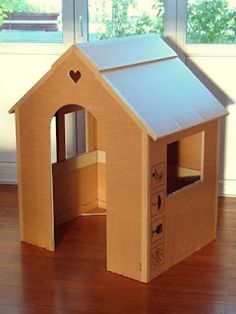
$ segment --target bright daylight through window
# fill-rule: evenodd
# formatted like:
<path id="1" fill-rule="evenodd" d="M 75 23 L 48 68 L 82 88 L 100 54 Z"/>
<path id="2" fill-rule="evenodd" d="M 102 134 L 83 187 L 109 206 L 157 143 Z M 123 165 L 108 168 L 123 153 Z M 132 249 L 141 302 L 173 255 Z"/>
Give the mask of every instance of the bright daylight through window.
<path id="1" fill-rule="evenodd" d="M 105 39 L 109 38 L 140 34 L 149 33 L 151 32 L 163 35 L 164 27 L 164 23 L 163 19 L 164 15 L 164 7 L 163 0 L 151 0 L 147 1 L 143 0 L 89 0 L 89 40 Z"/>
<path id="2" fill-rule="evenodd" d="M 187 21 L 187 44 L 236 44 L 236 0 L 189 0 L 187 10 L 188 14 Z"/>
<path id="3" fill-rule="evenodd" d="M 164 15 L 164 7 L 163 0 L 111 0 L 89 0 L 89 40 L 105 39 L 124 36 L 148 33 L 148 32 L 157 33 L 163 35 L 164 27 L 164 23 L 163 19 Z"/>
<path id="4" fill-rule="evenodd" d="M 165 26 L 174 25 L 176 21 L 170 20 L 169 17 L 176 18 L 176 12 L 170 15 L 171 10 L 175 10 L 171 2 L 163 0 L 76 0 L 72 1 L 54 0 L 0 0 L 0 42 L 14 42 L 63 43 L 63 34 L 71 34 L 70 43 L 72 45 L 75 37 L 79 41 L 90 41 L 153 32 L 164 36 L 164 8 L 168 12 Z M 178 11 L 187 9 L 187 17 L 177 16 L 177 23 L 181 23 L 186 19 L 186 34 L 184 34 L 187 44 L 235 44 L 236 40 L 236 0 L 189 0 L 185 2 L 177 1 Z M 66 23 L 62 26 L 62 4 L 63 2 L 70 17 L 65 19 Z M 79 32 L 82 36 L 77 36 Z"/>
<path id="5" fill-rule="evenodd" d="M 0 42 L 38 42 L 59 43 L 63 41 L 62 30 L 62 0 L 0 0 Z"/>

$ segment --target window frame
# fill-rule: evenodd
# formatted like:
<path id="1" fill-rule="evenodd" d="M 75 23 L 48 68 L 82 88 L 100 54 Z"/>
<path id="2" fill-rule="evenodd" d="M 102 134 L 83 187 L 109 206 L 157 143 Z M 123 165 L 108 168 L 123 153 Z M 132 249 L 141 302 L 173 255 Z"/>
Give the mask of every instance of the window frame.
<path id="1" fill-rule="evenodd" d="M 175 50 L 177 50 L 177 0 L 164 0 L 164 38 L 169 45 Z"/>
<path id="2" fill-rule="evenodd" d="M 88 38 L 88 0 L 62 0 L 63 43 L 27 43 L 21 42 L 17 43 L 13 42 L 0 42 L 0 54 L 12 53 L 15 54 L 61 54 L 70 46 L 76 43 L 86 42 Z M 177 52 L 181 56 L 230 56 L 235 56 L 236 52 L 236 44 L 190 44 L 186 43 L 187 19 L 187 10 L 188 0 L 164 0 L 164 8 L 165 12 L 164 17 L 164 38 Z"/>
<path id="3" fill-rule="evenodd" d="M 217 57 L 217 56 L 221 57 L 222 56 L 226 57 L 231 56 L 235 56 L 236 52 L 236 44 L 230 44 L 232 43 L 226 44 L 189 44 L 186 42 L 187 28 L 187 10 L 188 0 L 178 0 L 177 3 L 176 13 L 177 15 L 177 24 L 176 35 L 177 51 L 181 57 L 181 55 L 196 57 L 207 56 Z"/>
<path id="4" fill-rule="evenodd" d="M 43 43 L 37 42 L 39 43 L 21 42 L 0 42 L 0 54 L 56 54 L 60 54 L 64 52 L 68 47 L 74 43 L 74 31 L 75 27 L 74 24 L 75 0 L 62 0 L 62 12 L 63 34 L 63 42 L 59 43 Z"/>

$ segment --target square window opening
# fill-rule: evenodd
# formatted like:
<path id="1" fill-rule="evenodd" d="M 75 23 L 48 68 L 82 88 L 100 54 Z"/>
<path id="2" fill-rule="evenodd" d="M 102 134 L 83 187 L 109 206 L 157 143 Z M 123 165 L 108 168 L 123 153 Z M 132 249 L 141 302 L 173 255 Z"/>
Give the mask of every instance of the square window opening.
<path id="1" fill-rule="evenodd" d="M 167 195 L 171 194 L 187 186 L 191 185 L 195 183 L 203 180 L 203 174 L 204 136 L 204 132 L 200 132 L 184 138 L 178 141 L 171 143 L 167 145 Z"/>

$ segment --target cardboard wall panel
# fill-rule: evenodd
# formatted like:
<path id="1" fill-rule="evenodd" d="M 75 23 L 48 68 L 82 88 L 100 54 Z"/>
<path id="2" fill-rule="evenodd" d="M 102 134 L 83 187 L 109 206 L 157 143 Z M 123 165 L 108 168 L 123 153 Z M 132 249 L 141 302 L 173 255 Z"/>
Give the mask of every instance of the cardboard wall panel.
<path id="1" fill-rule="evenodd" d="M 160 212 L 156 211 L 156 215 L 152 218 L 151 229 L 151 271 L 150 278 L 153 278 L 202 247 L 214 239 L 216 235 L 217 191 L 216 183 L 218 162 L 217 158 L 218 150 L 218 120 L 213 122 L 196 127 L 184 132 L 174 134 L 170 137 L 164 138 L 156 142 L 151 141 L 151 164 L 165 162 L 166 158 L 167 146 L 169 143 L 177 141 L 189 135 L 194 134 L 204 131 L 205 135 L 204 162 L 203 170 L 204 174 L 202 180 L 187 186 L 169 195 L 165 194 L 165 198 Z M 151 216 L 158 204 L 155 205 L 156 196 L 161 193 L 159 186 L 157 190 L 153 189 L 152 195 L 154 199 L 150 205 Z M 164 221 L 162 231 L 153 237 L 153 228 L 159 225 Z M 163 184 L 163 191 L 166 191 L 166 184 Z M 198 134 L 195 139 L 198 140 Z"/>

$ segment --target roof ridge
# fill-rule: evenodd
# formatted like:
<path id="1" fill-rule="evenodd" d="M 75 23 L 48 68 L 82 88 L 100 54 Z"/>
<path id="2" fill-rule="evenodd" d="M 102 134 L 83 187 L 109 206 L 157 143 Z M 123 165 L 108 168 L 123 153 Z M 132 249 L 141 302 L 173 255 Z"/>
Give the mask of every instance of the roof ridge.
<path id="1" fill-rule="evenodd" d="M 107 72 L 112 71 L 118 69 L 122 69 L 135 66 L 143 65 L 153 63 L 155 62 L 168 60 L 173 59 L 178 57 L 177 54 L 165 57 L 156 58 L 152 58 L 154 59 L 138 62 L 132 63 L 128 63 L 125 65 L 119 65 L 112 67 L 106 67 L 99 69 L 99 72 L 104 73 L 102 72 Z"/>

